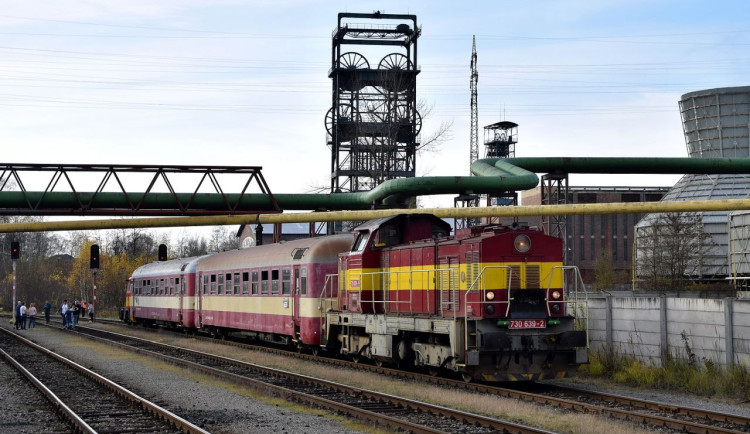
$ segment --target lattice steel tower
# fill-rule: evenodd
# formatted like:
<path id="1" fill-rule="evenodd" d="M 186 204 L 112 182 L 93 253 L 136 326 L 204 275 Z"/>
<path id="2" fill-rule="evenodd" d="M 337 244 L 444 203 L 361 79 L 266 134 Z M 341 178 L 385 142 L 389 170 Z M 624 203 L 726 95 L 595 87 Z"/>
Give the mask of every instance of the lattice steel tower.
<path id="1" fill-rule="evenodd" d="M 419 72 L 417 61 L 417 40 L 421 32 L 415 15 L 400 15 L 375 12 L 371 14 L 351 13 L 339 13 L 337 26 L 332 35 L 332 66 L 329 73 L 332 83 L 332 105 L 326 115 L 327 144 L 331 150 L 331 193 L 370 190 L 386 180 L 397 178 L 415 176 L 415 160 L 422 120 L 416 108 L 416 77 Z M 346 49 L 351 45 L 367 47 L 367 54 Z M 364 54 L 375 60 L 372 64 Z"/>
<path id="2" fill-rule="evenodd" d="M 470 167 L 478 158 L 478 92 L 477 87 L 478 81 L 477 57 L 475 36 L 472 37 L 472 52 L 470 64 L 470 105 L 471 115 L 470 138 Z M 461 195 L 454 198 L 454 207 L 478 207 L 480 199 L 479 195 Z M 461 229 L 480 224 L 480 219 L 473 219 L 461 218 L 455 220 L 455 229 Z"/>

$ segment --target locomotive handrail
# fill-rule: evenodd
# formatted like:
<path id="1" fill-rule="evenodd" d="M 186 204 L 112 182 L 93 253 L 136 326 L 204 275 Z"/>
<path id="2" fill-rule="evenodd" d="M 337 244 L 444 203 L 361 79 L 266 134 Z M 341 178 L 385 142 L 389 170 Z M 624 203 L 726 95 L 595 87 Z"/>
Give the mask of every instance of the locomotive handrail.
<path id="1" fill-rule="evenodd" d="M 464 296 L 464 358 L 469 351 L 468 338 L 468 324 L 469 320 L 468 307 L 469 303 L 468 298 L 469 293 L 476 291 L 482 294 L 480 301 L 472 303 L 480 305 L 480 314 L 482 305 L 490 302 L 486 300 L 486 293 L 487 289 L 481 285 L 477 288 L 473 288 L 480 280 L 485 275 L 485 271 L 489 269 L 506 269 L 508 270 L 507 274 L 508 280 L 505 290 L 507 294 L 505 303 L 507 303 L 505 317 L 507 317 L 510 309 L 510 291 L 513 271 L 511 266 L 486 266 L 482 268 L 472 283 L 468 286 Z M 492 303 L 504 303 L 501 301 L 492 301 Z"/>
<path id="2" fill-rule="evenodd" d="M 570 300 L 570 297 L 565 297 L 565 301 L 561 302 L 566 306 L 566 311 L 569 311 L 569 306 L 573 305 L 572 315 L 579 325 L 581 317 L 578 315 L 579 297 L 579 284 L 582 289 L 584 297 L 583 302 L 583 310 L 582 315 L 584 322 L 584 328 L 586 335 L 586 348 L 589 348 L 589 325 L 588 302 L 588 293 L 580 273 L 580 269 L 576 266 L 554 266 L 550 272 L 551 276 L 557 270 L 561 271 L 563 279 L 563 291 L 571 292 L 568 288 L 565 271 L 574 271 L 573 284 L 573 300 Z M 552 278 L 550 278 L 550 282 L 547 288 L 547 294 L 551 286 Z M 547 307 L 549 314 L 549 301 Z"/>

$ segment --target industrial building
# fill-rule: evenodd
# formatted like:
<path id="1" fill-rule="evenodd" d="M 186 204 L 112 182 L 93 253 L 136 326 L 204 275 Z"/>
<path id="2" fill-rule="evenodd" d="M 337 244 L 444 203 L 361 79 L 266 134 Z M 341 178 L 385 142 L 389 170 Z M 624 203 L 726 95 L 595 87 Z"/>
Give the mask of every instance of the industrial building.
<path id="1" fill-rule="evenodd" d="M 750 158 L 750 87 L 730 87 L 697 91 L 683 95 L 679 103 L 689 158 Z M 702 241 L 703 246 L 697 250 L 699 265 L 683 271 L 693 280 L 707 282 L 723 282 L 733 274 L 730 264 L 730 256 L 738 254 L 729 251 L 729 211 L 711 211 L 698 213 L 705 237 Z M 721 175 L 684 175 L 664 197 L 664 201 L 706 200 L 711 199 L 734 199 L 750 197 L 750 176 L 725 174 Z M 638 223 L 636 232 L 646 238 L 661 219 L 662 214 L 649 214 Z"/>
<path id="2" fill-rule="evenodd" d="M 634 227 L 643 214 L 615 214 L 613 215 L 582 215 L 565 217 L 565 263 L 579 267 L 584 282 L 588 284 L 594 283 L 596 278 L 595 271 L 596 260 L 605 253 L 610 259 L 619 284 L 629 285 L 632 276 Z M 668 192 L 669 187 L 569 187 L 565 203 L 604 203 L 658 201 Z M 541 186 L 521 193 L 522 205 L 540 205 L 542 201 Z M 525 223 L 534 226 L 542 226 L 542 221 L 540 217 L 526 219 Z"/>

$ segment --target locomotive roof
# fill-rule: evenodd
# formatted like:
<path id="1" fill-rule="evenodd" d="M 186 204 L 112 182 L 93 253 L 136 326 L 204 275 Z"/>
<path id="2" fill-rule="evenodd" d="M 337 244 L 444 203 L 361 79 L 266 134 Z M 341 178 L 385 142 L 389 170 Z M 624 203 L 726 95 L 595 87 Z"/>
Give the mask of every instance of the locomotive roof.
<path id="1" fill-rule="evenodd" d="M 368 230 L 372 232 L 385 224 L 389 222 L 396 221 L 400 223 L 408 223 L 410 224 L 416 221 L 428 220 L 433 225 L 437 225 L 445 229 L 446 233 L 450 233 L 452 228 L 450 224 L 432 214 L 424 214 L 401 214 L 374 219 L 366 222 L 361 225 L 354 228 L 354 231 Z"/>
<path id="2" fill-rule="evenodd" d="M 200 260 L 195 271 L 207 271 L 229 269 L 236 269 L 259 266 L 289 265 L 294 264 L 326 262 L 337 262 L 339 253 L 349 250 L 353 239 L 352 233 L 301 239 L 274 244 L 262 245 L 249 248 L 218 253 Z"/>
<path id="3" fill-rule="evenodd" d="M 172 274 L 179 274 L 182 272 L 194 272 L 199 259 L 209 256 L 208 255 L 183 258 L 178 258 L 167 261 L 159 262 L 153 262 L 142 266 L 136 269 L 133 273 L 133 278 L 141 278 L 159 275 Z"/>

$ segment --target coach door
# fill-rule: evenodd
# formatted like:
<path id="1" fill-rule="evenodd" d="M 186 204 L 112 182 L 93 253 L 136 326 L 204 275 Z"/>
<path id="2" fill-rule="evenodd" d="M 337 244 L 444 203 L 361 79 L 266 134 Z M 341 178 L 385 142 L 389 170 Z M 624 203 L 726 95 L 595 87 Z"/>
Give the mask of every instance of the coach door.
<path id="1" fill-rule="evenodd" d="M 300 334 L 300 299 L 301 295 L 300 270 L 300 265 L 293 266 L 292 292 L 293 296 L 292 307 L 292 313 L 293 323 L 295 338 L 299 338 Z"/>

